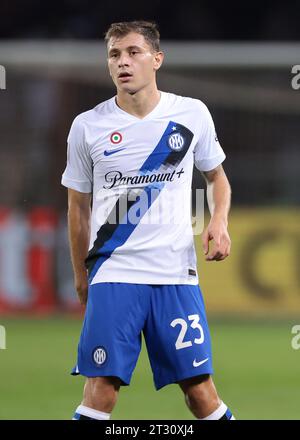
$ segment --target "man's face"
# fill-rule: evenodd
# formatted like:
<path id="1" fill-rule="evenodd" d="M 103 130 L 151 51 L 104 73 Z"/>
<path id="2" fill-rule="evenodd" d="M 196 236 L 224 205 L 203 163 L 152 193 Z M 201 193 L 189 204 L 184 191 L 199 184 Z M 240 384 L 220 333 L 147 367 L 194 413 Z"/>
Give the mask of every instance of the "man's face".
<path id="1" fill-rule="evenodd" d="M 155 74 L 162 62 L 164 55 L 160 52 L 155 52 L 146 40 L 143 35 L 132 32 L 121 38 L 112 37 L 108 42 L 108 65 L 111 77 L 116 86 L 118 91 L 122 91 L 133 94 L 155 81 Z"/>

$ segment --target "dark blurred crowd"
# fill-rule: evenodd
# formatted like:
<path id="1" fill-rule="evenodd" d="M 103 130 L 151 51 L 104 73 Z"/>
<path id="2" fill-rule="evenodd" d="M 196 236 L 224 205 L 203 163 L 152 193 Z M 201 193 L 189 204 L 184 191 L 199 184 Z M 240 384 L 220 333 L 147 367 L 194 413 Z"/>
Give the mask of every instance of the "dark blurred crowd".
<path id="1" fill-rule="evenodd" d="M 164 1 L 154 0 L 146 2 L 129 1 L 73 0 L 55 0 L 42 2 L 38 0 L 2 0 L 0 12 L 0 38 L 67 38 L 74 38 L 87 39 L 102 38 L 105 31 L 111 22 L 138 19 L 146 19 L 155 20 L 159 25 L 163 39 L 239 40 L 300 40 L 300 3 L 296 0 L 283 1 L 273 0 L 260 1 L 256 0 L 245 2 L 234 0 L 223 2 L 214 2 L 210 0 L 186 1 Z"/>

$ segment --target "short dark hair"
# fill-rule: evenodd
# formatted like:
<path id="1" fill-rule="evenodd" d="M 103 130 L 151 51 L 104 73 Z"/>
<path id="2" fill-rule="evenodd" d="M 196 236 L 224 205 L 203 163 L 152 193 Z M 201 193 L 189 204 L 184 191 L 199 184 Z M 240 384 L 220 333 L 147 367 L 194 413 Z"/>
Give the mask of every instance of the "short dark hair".
<path id="1" fill-rule="evenodd" d="M 105 41 L 107 44 L 111 37 L 123 37 L 131 32 L 135 32 L 144 36 L 145 39 L 153 49 L 157 52 L 160 50 L 160 35 L 157 24 L 155 22 L 140 20 L 137 21 L 121 22 L 111 24 L 105 35 Z"/>

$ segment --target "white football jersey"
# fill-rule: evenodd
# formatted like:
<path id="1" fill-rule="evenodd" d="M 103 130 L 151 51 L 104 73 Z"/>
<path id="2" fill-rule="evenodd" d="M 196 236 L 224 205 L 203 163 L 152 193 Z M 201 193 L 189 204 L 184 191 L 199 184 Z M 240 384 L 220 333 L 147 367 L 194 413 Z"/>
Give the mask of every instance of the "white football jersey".
<path id="1" fill-rule="evenodd" d="M 199 171 L 210 171 L 223 162 L 225 155 L 217 139 L 213 120 L 206 106 L 199 100 L 162 92 L 159 104 L 142 120 L 120 109 L 114 97 L 77 116 L 72 124 L 68 139 L 67 165 L 62 177 L 62 185 L 80 192 L 93 194 L 90 245 L 86 263 L 91 284 L 103 282 L 117 282 L 151 284 L 199 284 L 191 220 L 191 182 L 194 162 Z"/>

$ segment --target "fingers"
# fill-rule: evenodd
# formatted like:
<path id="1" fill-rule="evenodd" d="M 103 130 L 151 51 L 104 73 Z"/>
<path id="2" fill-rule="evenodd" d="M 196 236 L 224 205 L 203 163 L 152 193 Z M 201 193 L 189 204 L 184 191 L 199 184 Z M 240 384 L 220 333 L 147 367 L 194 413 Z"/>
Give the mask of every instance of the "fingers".
<path id="1" fill-rule="evenodd" d="M 88 293 L 88 289 L 85 289 L 78 292 L 79 299 L 81 304 L 85 306 L 87 302 Z"/>
<path id="2" fill-rule="evenodd" d="M 211 219 L 210 223 L 203 233 L 202 238 L 203 251 L 206 256 L 206 261 L 221 261 L 225 259 L 230 253 L 230 249 L 231 245 L 230 237 L 228 233 L 227 228 L 221 220 L 221 222 L 216 219 Z M 210 253 L 209 250 L 209 242 L 213 239 L 213 246 Z"/>
<path id="3" fill-rule="evenodd" d="M 229 237 L 222 237 L 222 239 L 216 240 L 214 240 L 214 246 L 210 254 L 206 256 L 206 261 L 221 261 L 228 257 L 230 253 L 231 245 Z"/>
<path id="4" fill-rule="evenodd" d="M 86 284 L 82 285 L 77 285 L 76 289 L 79 300 L 82 305 L 86 305 L 87 301 L 88 293 L 88 288 Z"/>
<path id="5" fill-rule="evenodd" d="M 81 305 L 85 306 L 87 302 L 88 292 L 88 283 L 87 274 L 85 270 L 84 272 L 76 273 L 75 276 L 74 282 L 78 297 L 81 304 Z"/>
<path id="6" fill-rule="evenodd" d="M 220 252 L 213 252 L 212 254 L 206 257 L 206 261 L 221 261 L 225 259 L 229 254 L 224 253 Z"/>

